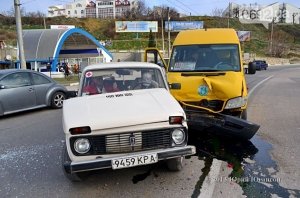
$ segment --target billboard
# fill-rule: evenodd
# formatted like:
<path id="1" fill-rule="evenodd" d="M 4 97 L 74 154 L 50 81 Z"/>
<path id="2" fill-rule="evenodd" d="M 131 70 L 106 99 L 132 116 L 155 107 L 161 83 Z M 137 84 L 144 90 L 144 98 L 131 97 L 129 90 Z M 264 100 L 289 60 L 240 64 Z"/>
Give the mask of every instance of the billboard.
<path id="1" fill-rule="evenodd" d="M 239 37 L 240 42 L 250 41 L 250 34 L 251 36 L 250 31 L 237 31 L 238 39 Z"/>
<path id="2" fill-rule="evenodd" d="M 76 27 L 73 25 L 50 25 L 50 29 L 71 29 Z"/>
<path id="3" fill-rule="evenodd" d="M 153 32 L 158 32 L 158 22 L 156 21 L 117 21 L 116 20 L 115 25 L 116 32 L 150 32 L 150 28 L 152 31 Z"/>
<path id="4" fill-rule="evenodd" d="M 203 28 L 203 21 L 170 21 L 168 26 L 168 21 L 165 21 L 165 31 L 169 31 L 169 27 L 171 32 L 178 32 L 184 30 L 201 29 Z"/>

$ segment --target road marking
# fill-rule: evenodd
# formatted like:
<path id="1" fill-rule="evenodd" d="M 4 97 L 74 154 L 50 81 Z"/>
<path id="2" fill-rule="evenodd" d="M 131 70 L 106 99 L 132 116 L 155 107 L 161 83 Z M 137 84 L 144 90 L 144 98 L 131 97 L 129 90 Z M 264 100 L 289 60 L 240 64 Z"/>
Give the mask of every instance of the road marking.
<path id="1" fill-rule="evenodd" d="M 222 162 L 221 160 L 213 159 L 212 165 L 211 165 L 209 173 L 206 177 L 200 190 L 200 196 L 199 194 L 198 198 L 205 198 L 212 197 L 214 190 L 216 182 L 218 179 L 219 174 L 221 167 Z M 217 171 L 212 171 L 214 170 L 219 170 Z"/>
<path id="2" fill-rule="evenodd" d="M 208 175 L 205 179 L 201 188 L 200 195 L 197 197 L 202 198 L 211 198 L 213 194 L 216 182 L 218 179 L 220 173 L 222 161 L 215 159 L 213 159 L 213 162 Z M 249 98 L 256 88 L 257 88 L 265 82 L 273 77 L 273 75 L 261 81 L 257 84 L 250 90 L 248 94 L 248 98 Z"/>
<path id="3" fill-rule="evenodd" d="M 261 81 L 257 84 L 250 90 L 248 94 L 248 99 L 257 87 L 258 88 L 261 84 L 262 84 L 273 77 L 273 75 Z"/>

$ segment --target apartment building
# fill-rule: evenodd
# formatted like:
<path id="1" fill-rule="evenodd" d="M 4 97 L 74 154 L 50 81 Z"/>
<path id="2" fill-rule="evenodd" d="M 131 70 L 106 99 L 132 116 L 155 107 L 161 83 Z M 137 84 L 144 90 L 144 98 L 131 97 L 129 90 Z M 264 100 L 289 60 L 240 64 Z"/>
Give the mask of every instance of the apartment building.
<path id="1" fill-rule="evenodd" d="M 96 18 L 96 3 L 92 1 L 91 0 L 87 6 L 86 6 L 85 10 L 86 16 L 84 17 L 89 18 Z"/>
<path id="2" fill-rule="evenodd" d="M 114 19 L 120 17 L 122 17 L 125 13 L 129 11 L 134 7 L 138 6 L 137 1 L 139 0 L 98 0 L 94 1 L 82 0 L 74 0 L 74 2 L 63 5 L 51 6 L 48 9 L 48 17 L 64 16 L 68 17 L 81 18 L 91 18 L 110 19 Z"/>
<path id="3" fill-rule="evenodd" d="M 96 0 L 96 14 L 97 18 L 104 19 L 111 19 L 115 18 L 115 0 Z"/>

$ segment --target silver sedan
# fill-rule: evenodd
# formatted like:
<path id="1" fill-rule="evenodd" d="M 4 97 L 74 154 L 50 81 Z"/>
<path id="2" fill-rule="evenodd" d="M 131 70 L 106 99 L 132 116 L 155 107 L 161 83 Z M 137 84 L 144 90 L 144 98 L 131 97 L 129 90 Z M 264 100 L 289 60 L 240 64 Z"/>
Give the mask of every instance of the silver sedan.
<path id="1" fill-rule="evenodd" d="M 53 80 L 47 76 L 41 73 L 30 70 L 9 69 L 7 70 L 0 70 L 0 116 L 4 115 L 43 107 L 62 108 L 63 102 L 66 98 L 67 90 L 64 86 L 58 84 Z"/>

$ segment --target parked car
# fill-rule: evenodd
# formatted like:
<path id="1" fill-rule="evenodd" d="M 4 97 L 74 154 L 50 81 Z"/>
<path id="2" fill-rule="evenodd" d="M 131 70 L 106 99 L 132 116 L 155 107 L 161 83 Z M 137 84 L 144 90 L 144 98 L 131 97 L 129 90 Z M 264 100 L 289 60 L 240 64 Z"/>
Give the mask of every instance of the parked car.
<path id="1" fill-rule="evenodd" d="M 99 64 L 86 67 L 83 71 L 80 82 L 78 96 L 65 101 L 63 108 L 63 130 L 65 134 L 66 144 L 63 151 L 63 170 L 66 176 L 72 181 L 77 181 L 81 180 L 84 173 L 91 170 L 110 168 L 115 169 L 127 168 L 155 163 L 161 160 L 166 160 L 168 168 L 175 171 L 181 170 L 184 156 L 195 154 L 195 147 L 187 145 L 188 136 L 186 116 L 182 108 L 169 92 L 168 86 L 163 69 L 158 65 L 149 63 L 129 62 L 117 62 L 113 63 Z"/>
<path id="2" fill-rule="evenodd" d="M 64 99 L 65 100 L 67 91 L 66 88 L 58 84 L 53 80 L 47 76 L 41 73 L 34 71 L 30 70 L 10 69 L 5 70 L 0 70 L 0 116 L 13 113 L 34 109 L 48 106 L 54 108 L 62 108 Z"/>
<path id="3" fill-rule="evenodd" d="M 267 70 L 268 66 L 268 65 L 265 60 L 255 60 L 253 61 L 256 65 L 256 70 L 263 70 L 261 69 Z"/>

